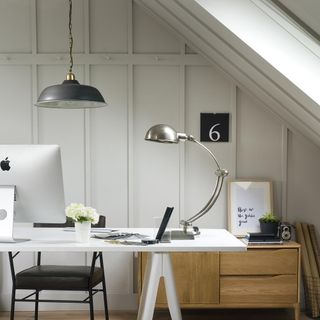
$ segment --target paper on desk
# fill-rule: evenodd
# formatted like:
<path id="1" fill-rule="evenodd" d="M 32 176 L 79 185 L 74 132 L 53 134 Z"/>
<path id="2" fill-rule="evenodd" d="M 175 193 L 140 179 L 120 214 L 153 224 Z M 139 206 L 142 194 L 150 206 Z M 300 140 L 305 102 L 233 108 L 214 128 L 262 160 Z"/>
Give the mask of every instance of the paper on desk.
<path id="1" fill-rule="evenodd" d="M 110 233 L 119 231 L 117 229 L 105 228 L 91 228 L 91 233 Z M 67 227 L 62 230 L 67 231 L 75 232 L 75 228 L 73 227 Z"/>

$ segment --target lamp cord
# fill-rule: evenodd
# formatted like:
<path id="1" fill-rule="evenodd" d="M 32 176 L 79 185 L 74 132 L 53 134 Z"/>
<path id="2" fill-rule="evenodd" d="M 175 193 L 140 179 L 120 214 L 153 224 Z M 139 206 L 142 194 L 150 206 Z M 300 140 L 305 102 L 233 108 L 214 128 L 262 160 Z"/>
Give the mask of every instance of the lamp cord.
<path id="1" fill-rule="evenodd" d="M 70 62 L 69 73 L 72 73 L 73 65 L 73 55 L 72 57 L 73 49 L 73 43 L 72 26 L 72 0 L 69 0 L 69 25 L 68 23 L 69 31 L 69 52 Z"/>

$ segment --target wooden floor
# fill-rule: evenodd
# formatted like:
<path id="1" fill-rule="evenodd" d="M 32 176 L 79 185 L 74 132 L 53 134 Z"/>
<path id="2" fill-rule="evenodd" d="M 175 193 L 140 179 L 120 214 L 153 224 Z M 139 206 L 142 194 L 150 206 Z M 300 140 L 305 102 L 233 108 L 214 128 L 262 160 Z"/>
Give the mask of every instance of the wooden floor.
<path id="1" fill-rule="evenodd" d="M 287 310 L 259 309 L 252 309 L 248 310 L 238 309 L 231 309 L 227 310 L 189 310 L 182 313 L 183 320 L 294 320 L 294 316 L 292 312 Z M 71 320 L 88 320 L 90 315 L 85 311 L 57 311 L 55 312 L 49 311 L 40 312 L 39 316 L 39 320 L 62 320 L 66 319 Z M 114 311 L 110 313 L 110 320 L 132 320 L 136 319 L 136 312 Z M 33 320 L 33 312 L 16 312 L 15 320 Z M 153 320 L 171 320 L 169 313 L 165 311 L 157 311 Z M 9 320 L 9 312 L 0 312 L 0 320 Z M 102 312 L 98 311 L 95 314 L 95 320 L 104 320 L 104 316 Z M 301 320 L 306 320 L 311 319 L 302 314 L 301 316 Z"/>

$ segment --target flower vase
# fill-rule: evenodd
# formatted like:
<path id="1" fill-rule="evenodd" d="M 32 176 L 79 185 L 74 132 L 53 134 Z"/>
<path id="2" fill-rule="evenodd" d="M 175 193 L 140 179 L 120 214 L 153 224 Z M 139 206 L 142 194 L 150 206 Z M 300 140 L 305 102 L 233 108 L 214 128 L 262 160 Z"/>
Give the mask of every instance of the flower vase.
<path id="1" fill-rule="evenodd" d="M 75 229 L 76 241 L 79 242 L 84 243 L 89 242 L 90 236 L 91 226 L 91 222 L 85 221 L 83 222 L 75 222 Z"/>

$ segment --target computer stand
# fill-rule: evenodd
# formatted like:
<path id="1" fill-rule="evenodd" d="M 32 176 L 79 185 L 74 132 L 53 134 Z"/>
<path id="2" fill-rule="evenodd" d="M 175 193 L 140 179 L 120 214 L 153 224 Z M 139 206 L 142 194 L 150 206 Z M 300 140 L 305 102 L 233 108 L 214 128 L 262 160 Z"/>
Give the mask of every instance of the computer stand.
<path id="1" fill-rule="evenodd" d="M 14 212 L 15 190 L 15 186 L 9 185 L 0 185 L 0 242 L 16 242 L 27 241 L 27 239 L 13 239 L 13 230 Z"/>

